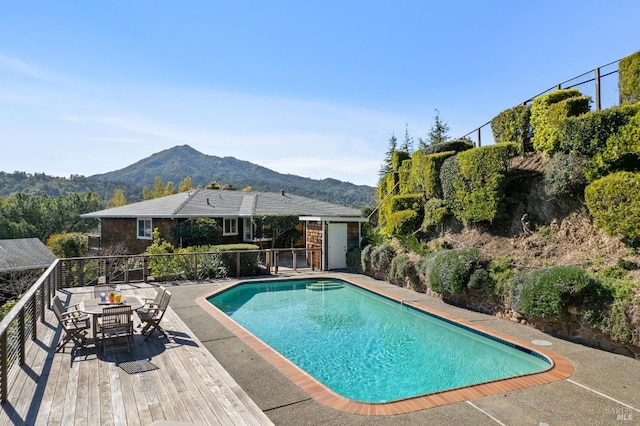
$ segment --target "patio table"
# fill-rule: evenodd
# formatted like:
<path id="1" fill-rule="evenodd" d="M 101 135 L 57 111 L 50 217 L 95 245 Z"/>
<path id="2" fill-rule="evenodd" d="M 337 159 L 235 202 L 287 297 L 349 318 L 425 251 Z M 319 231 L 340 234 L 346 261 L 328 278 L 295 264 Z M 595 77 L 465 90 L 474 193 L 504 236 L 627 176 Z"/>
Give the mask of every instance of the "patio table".
<path id="1" fill-rule="evenodd" d="M 100 301 L 100 298 L 91 299 L 86 301 L 80 302 L 79 306 L 79 310 L 91 316 L 92 320 L 92 334 L 94 341 L 97 340 L 97 324 L 98 318 L 102 316 L 104 308 L 129 305 L 133 311 L 140 308 L 145 304 L 139 296 L 125 296 L 123 295 L 120 303 L 104 303 Z"/>

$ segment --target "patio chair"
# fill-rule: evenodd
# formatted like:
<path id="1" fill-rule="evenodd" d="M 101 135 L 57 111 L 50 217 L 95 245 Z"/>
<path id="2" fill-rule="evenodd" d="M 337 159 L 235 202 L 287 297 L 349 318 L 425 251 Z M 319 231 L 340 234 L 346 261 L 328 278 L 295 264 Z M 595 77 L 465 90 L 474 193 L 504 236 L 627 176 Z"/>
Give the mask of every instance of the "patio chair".
<path id="1" fill-rule="evenodd" d="M 131 347 L 130 343 L 133 338 L 133 329 L 132 308 L 128 305 L 104 308 L 102 315 L 98 320 L 97 330 L 100 335 L 102 343 L 103 353 L 107 353 L 107 349 L 109 342 L 113 345 L 111 350 L 117 350 L 125 345 L 118 342 L 124 340 L 128 352 L 130 352 Z"/>
<path id="2" fill-rule="evenodd" d="M 156 294 L 154 298 L 142 298 L 143 304 L 141 308 L 136 309 L 137 314 L 144 313 L 150 313 L 154 310 L 158 308 L 162 300 L 162 298 L 167 289 L 163 285 L 157 289 Z M 140 323 L 139 327 L 143 325 Z"/>
<path id="3" fill-rule="evenodd" d="M 57 346 L 55 352 L 57 352 L 64 348 L 69 341 L 73 340 L 74 344 L 74 349 L 78 346 L 85 347 L 86 336 L 90 327 L 89 316 L 79 311 L 76 305 L 65 307 L 60 298 L 56 295 L 53 300 L 52 307 L 57 318 L 63 330 L 64 334 Z"/>
<path id="4" fill-rule="evenodd" d="M 168 307 L 169 302 L 171 298 L 171 292 L 166 290 L 165 290 L 160 302 L 156 308 L 151 309 L 147 312 L 143 311 L 137 313 L 143 325 L 141 332 L 144 336 L 145 340 L 147 340 L 155 330 L 159 331 L 162 337 L 167 337 L 165 330 L 159 325 Z"/>

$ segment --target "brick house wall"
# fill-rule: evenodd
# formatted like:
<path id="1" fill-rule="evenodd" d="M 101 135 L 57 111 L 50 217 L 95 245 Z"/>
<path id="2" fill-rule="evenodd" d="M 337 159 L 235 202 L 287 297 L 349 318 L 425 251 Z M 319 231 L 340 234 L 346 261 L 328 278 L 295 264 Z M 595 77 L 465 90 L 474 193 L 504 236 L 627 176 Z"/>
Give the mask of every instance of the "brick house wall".
<path id="1" fill-rule="evenodd" d="M 138 254 L 143 253 L 153 240 L 141 239 L 137 239 L 137 218 L 101 218 L 101 238 L 100 245 L 102 250 L 107 252 L 115 250 L 124 250 L 126 254 Z M 158 228 L 162 237 L 168 239 L 171 229 L 176 222 L 171 219 L 153 219 L 152 224 L 153 228 Z"/>

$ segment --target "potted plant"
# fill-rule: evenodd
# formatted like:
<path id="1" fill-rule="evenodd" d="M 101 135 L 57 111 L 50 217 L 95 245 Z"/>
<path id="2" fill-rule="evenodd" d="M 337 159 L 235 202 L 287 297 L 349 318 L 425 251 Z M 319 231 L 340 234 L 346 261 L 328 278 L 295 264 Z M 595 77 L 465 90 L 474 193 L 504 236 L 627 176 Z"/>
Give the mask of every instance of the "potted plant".
<path id="1" fill-rule="evenodd" d="M 110 291 L 109 294 L 109 301 L 110 303 L 114 303 L 115 301 L 116 292 L 114 291 Z"/>

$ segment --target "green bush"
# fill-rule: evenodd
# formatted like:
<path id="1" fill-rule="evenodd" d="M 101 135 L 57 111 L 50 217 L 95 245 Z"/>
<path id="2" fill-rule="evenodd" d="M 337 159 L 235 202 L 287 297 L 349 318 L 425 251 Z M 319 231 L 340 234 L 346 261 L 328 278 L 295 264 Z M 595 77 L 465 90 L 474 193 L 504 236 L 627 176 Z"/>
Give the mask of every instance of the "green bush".
<path id="1" fill-rule="evenodd" d="M 384 233 L 391 236 L 396 235 L 407 235 L 414 232 L 420 228 L 420 218 L 418 214 L 415 210 L 401 210 L 393 213 L 387 218 L 384 227 Z"/>
<path id="2" fill-rule="evenodd" d="M 399 194 L 405 194 L 410 193 L 414 191 L 411 185 L 410 176 L 411 171 L 412 167 L 412 159 L 408 159 L 403 161 L 398 171 L 399 183 L 400 181 L 399 188 Z"/>
<path id="3" fill-rule="evenodd" d="M 512 142 L 518 144 L 520 153 L 529 152 L 533 150 L 532 141 L 532 130 L 530 122 L 531 112 L 531 105 L 519 105 L 502 112 L 491 120 L 491 127 L 495 142 L 498 143 Z"/>
<path id="4" fill-rule="evenodd" d="M 361 269 L 364 273 L 372 269 L 372 257 L 375 246 L 371 244 L 365 246 L 361 253 L 360 257 L 361 265 Z"/>
<path id="5" fill-rule="evenodd" d="M 359 247 L 355 247 L 347 251 L 346 258 L 346 262 L 348 267 L 353 270 L 357 271 L 361 271 L 361 251 Z"/>
<path id="6" fill-rule="evenodd" d="M 410 210 L 414 211 L 417 216 L 421 216 L 422 212 L 422 204 L 423 198 L 421 194 L 403 194 L 399 195 L 394 195 L 387 198 L 380 208 L 380 221 L 384 226 L 387 234 L 394 235 L 391 230 L 406 219 L 407 213 L 403 213 L 396 216 L 395 213 Z M 395 219 L 391 217 L 395 214 Z"/>
<path id="7" fill-rule="evenodd" d="M 605 150 L 598 152 L 593 158 L 588 172 L 588 177 L 592 180 L 602 177 L 609 173 L 617 171 L 640 171 L 640 112 L 638 112 L 624 125 L 618 128 L 618 132 L 614 134 L 607 139 Z"/>
<path id="8" fill-rule="evenodd" d="M 489 271 L 491 279 L 495 284 L 494 290 L 495 294 L 503 298 L 508 297 L 509 293 L 510 283 L 511 278 L 516 274 L 516 271 L 511 257 L 507 257 L 503 258 L 495 259 L 489 264 Z"/>
<path id="9" fill-rule="evenodd" d="M 595 282 L 591 280 L 582 268 L 575 266 L 560 266 L 534 271 L 514 276 L 511 280 L 510 289 L 510 295 L 511 309 L 527 316 L 555 320 L 561 319 L 564 307 L 569 305 L 582 306 L 585 302 L 585 298 L 590 290 L 589 286 L 595 286 Z"/>
<path id="10" fill-rule="evenodd" d="M 88 252 L 88 237 L 81 233 L 66 233 L 62 234 L 55 234 L 50 236 L 47 240 L 46 244 L 51 251 L 59 258 L 69 258 L 86 256 Z"/>
<path id="11" fill-rule="evenodd" d="M 459 209 L 460 207 L 455 204 L 455 192 L 454 182 L 458 179 L 461 172 L 460 167 L 460 163 L 457 155 L 448 158 L 444 161 L 440 171 L 440 179 L 443 197 L 448 207 L 452 209 Z"/>
<path id="12" fill-rule="evenodd" d="M 464 223 L 492 222 L 502 217 L 505 205 L 504 200 L 504 175 L 508 169 L 509 159 L 517 153 L 517 146 L 512 142 L 475 148 L 458 154 L 460 172 L 453 182 L 453 187 L 455 192 L 452 210 L 455 216 Z M 443 192 L 446 187 L 443 181 Z"/>
<path id="13" fill-rule="evenodd" d="M 585 203 L 595 220 L 595 224 L 610 235 L 617 236 L 633 244 L 640 243 L 640 194 L 640 173 L 624 172 L 617 172 L 604 177 L 591 183 L 585 188 Z"/>
<path id="14" fill-rule="evenodd" d="M 430 288 L 439 293 L 457 295 L 463 295 L 468 293 L 471 288 L 469 286 L 472 276 L 478 269 L 486 269 L 488 262 L 483 257 L 476 247 L 452 250 L 444 250 L 436 253 L 433 258 L 431 265 L 420 265 L 424 268 L 428 267 L 429 271 L 428 280 Z M 479 284 L 476 276 L 473 282 L 474 290 L 478 288 Z"/>
<path id="15" fill-rule="evenodd" d="M 468 139 L 458 139 L 449 141 L 437 144 L 433 144 L 420 150 L 425 155 L 446 152 L 451 151 L 456 152 L 461 152 L 465 151 L 474 147 L 474 144 Z"/>
<path id="16" fill-rule="evenodd" d="M 584 193 L 584 189 L 588 183 L 584 173 L 584 168 L 586 164 L 586 159 L 578 154 L 571 153 L 567 154 L 558 151 L 549 161 L 545 167 L 544 172 L 544 187 L 546 194 L 554 198 L 571 197 L 577 197 L 582 198 Z"/>
<path id="17" fill-rule="evenodd" d="M 403 162 L 411 158 L 410 154 L 406 151 L 405 151 L 398 150 L 393 152 L 392 157 L 392 163 L 393 171 L 398 172 Z"/>
<path id="18" fill-rule="evenodd" d="M 626 104 L 640 102 L 640 51 L 639 51 L 620 60 L 619 65 L 619 83 L 620 99 L 622 104 Z"/>
<path id="19" fill-rule="evenodd" d="M 414 291 L 424 292 L 426 288 L 418 275 L 414 262 L 410 260 L 407 254 L 401 254 L 393 258 L 388 278 L 397 283 L 404 284 L 407 279 L 410 286 Z"/>
<path id="20" fill-rule="evenodd" d="M 380 245 L 375 247 L 372 252 L 370 257 L 371 261 L 371 267 L 375 272 L 381 273 L 388 274 L 389 269 L 392 261 L 395 256 L 395 251 L 392 246 L 387 243 L 384 243 Z"/>
<path id="21" fill-rule="evenodd" d="M 575 117 L 568 117 L 559 124 L 558 133 L 558 150 L 566 153 L 570 152 L 574 152 L 586 157 L 591 157 L 606 149 L 607 140 L 612 136 L 617 133 L 619 128 L 626 125 L 634 115 L 640 112 L 640 104 L 615 107 L 604 110 L 591 112 Z"/>
<path id="22" fill-rule="evenodd" d="M 532 142 L 535 150 L 541 152 L 551 154 L 558 150 L 559 129 L 561 124 L 567 117 L 580 115 L 589 111 L 590 97 L 582 97 L 578 89 L 566 89 L 564 90 L 558 90 L 534 99 L 531 109 L 531 113 L 530 122 L 534 130 Z"/>
<path id="23" fill-rule="evenodd" d="M 198 218 L 194 220 L 189 219 L 179 223 L 171 228 L 171 239 L 176 243 L 181 243 L 182 247 L 194 246 L 194 245 L 217 244 L 221 241 L 223 230 L 214 219 L 204 218 Z"/>
<path id="24" fill-rule="evenodd" d="M 444 220 L 448 213 L 448 209 L 444 200 L 435 198 L 432 198 L 427 201 L 424 206 L 424 216 L 421 229 L 426 232 L 430 232 L 434 230 L 439 226 L 443 224 Z"/>
<path id="25" fill-rule="evenodd" d="M 442 165 L 446 159 L 454 155 L 455 151 L 449 151 L 432 154 L 426 154 L 424 150 L 420 150 L 415 152 L 412 158 L 412 165 L 408 179 L 408 188 L 413 192 L 419 192 L 428 197 L 442 197 L 442 190 L 440 180 L 440 172 Z"/>

